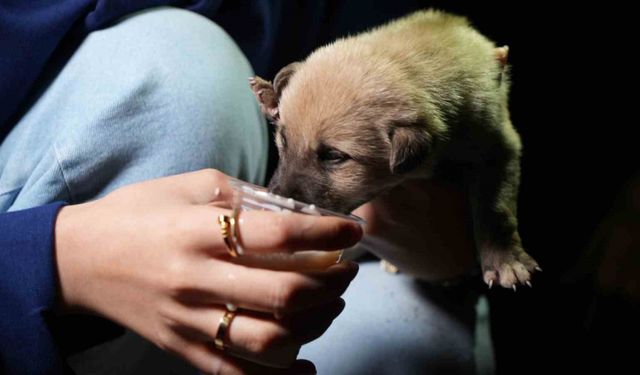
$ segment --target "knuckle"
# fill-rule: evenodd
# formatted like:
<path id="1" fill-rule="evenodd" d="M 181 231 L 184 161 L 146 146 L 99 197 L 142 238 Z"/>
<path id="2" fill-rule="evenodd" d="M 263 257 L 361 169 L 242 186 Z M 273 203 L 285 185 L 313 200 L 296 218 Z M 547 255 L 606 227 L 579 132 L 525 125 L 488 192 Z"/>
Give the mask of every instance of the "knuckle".
<path id="1" fill-rule="evenodd" d="M 192 220 L 187 220 L 189 219 L 185 218 L 181 220 L 173 220 L 164 224 L 166 228 L 171 228 L 167 232 L 169 236 L 169 241 L 180 249 L 184 249 L 190 247 L 193 238 L 195 238 L 196 232 Z"/>
<path id="2" fill-rule="evenodd" d="M 158 313 L 160 317 L 162 324 L 172 330 L 178 329 L 181 325 L 176 318 L 177 318 L 178 314 L 175 309 L 174 304 L 164 301 L 166 302 L 158 304 Z"/>
<path id="3" fill-rule="evenodd" d="M 241 371 L 235 366 L 225 361 L 219 360 L 214 364 L 214 368 L 210 370 L 209 374 L 214 375 L 243 375 L 243 372 Z"/>
<path id="4" fill-rule="evenodd" d="M 273 242 L 273 246 L 280 249 L 289 247 L 294 233 L 292 227 L 288 225 L 284 218 L 280 218 L 272 221 L 270 230 L 271 236 Z"/>
<path id="5" fill-rule="evenodd" d="M 194 221 L 193 210 L 182 207 L 178 208 L 171 207 L 162 209 L 162 210 L 144 218 L 147 222 L 146 224 L 154 229 L 155 243 L 159 249 L 166 251 L 171 255 L 175 254 L 179 256 L 186 250 L 190 249 L 196 241 L 198 234 L 198 223 Z"/>
<path id="6" fill-rule="evenodd" d="M 173 261 L 167 266 L 168 268 L 165 276 L 161 279 L 165 280 L 165 288 L 171 296 L 176 297 L 180 296 L 185 292 L 194 289 L 192 282 L 192 275 L 185 261 L 177 259 Z"/>
<path id="7" fill-rule="evenodd" d="M 159 329 L 155 336 L 155 343 L 161 350 L 173 353 L 179 353 L 179 349 L 180 349 L 174 334 L 169 330 L 163 329 Z"/>
<path id="8" fill-rule="evenodd" d="M 286 335 L 282 330 L 274 326 L 269 326 L 265 328 L 248 343 L 248 349 L 254 354 L 262 358 L 269 358 L 273 352 L 287 345 Z"/>
<path id="9" fill-rule="evenodd" d="M 215 169 L 211 168 L 207 168 L 202 172 L 206 177 L 212 185 L 218 184 L 219 183 L 223 180 L 224 176 L 225 175 L 221 172 Z"/>
<path id="10" fill-rule="evenodd" d="M 221 375 L 230 373 L 227 371 L 225 371 L 225 367 L 224 363 L 220 360 L 218 359 L 213 362 L 213 366 L 211 368 L 205 369 L 200 369 L 201 372 L 206 375 Z"/>
<path id="11" fill-rule="evenodd" d="M 303 283 L 296 278 L 289 278 L 273 284 L 274 286 L 271 301 L 272 306 L 275 312 L 286 312 L 291 311 L 296 304 L 304 289 Z"/>

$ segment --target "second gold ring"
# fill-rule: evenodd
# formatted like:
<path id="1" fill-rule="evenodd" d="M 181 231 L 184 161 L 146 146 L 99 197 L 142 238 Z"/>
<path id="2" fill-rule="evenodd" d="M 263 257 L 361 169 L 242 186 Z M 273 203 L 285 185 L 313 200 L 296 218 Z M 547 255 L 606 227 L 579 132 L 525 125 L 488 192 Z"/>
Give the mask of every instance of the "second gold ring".
<path id="1" fill-rule="evenodd" d="M 235 316 L 235 311 L 227 309 L 223 315 L 220 319 L 216 336 L 214 340 L 214 344 L 217 349 L 224 351 L 225 347 L 224 339 L 228 334 L 228 329 L 231 322 Z"/>

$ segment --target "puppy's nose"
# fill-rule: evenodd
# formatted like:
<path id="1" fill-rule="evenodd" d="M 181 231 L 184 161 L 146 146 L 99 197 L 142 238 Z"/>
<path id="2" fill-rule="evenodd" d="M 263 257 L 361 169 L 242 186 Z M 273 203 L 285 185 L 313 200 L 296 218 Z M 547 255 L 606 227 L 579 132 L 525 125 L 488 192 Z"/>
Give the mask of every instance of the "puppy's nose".
<path id="1" fill-rule="evenodd" d="M 284 197 L 291 198 L 306 203 L 314 203 L 308 201 L 310 197 L 306 192 L 299 184 L 293 183 L 284 183 L 276 179 L 272 179 L 268 186 L 268 190 L 273 193 Z"/>
<path id="2" fill-rule="evenodd" d="M 283 187 L 282 185 L 278 185 L 271 189 L 270 189 L 273 193 L 281 196 L 294 199 L 302 202 L 309 203 L 311 202 L 306 202 L 306 197 L 302 190 L 296 186 L 291 186 Z"/>

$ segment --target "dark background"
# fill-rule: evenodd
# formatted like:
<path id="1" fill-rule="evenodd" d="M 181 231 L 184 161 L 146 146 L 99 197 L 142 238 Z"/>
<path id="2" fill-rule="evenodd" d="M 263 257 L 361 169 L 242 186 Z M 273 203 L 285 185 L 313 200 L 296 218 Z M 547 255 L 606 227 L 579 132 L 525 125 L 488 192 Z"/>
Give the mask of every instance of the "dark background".
<path id="1" fill-rule="evenodd" d="M 520 288 L 518 292 L 499 290 L 488 292 L 492 313 L 492 331 L 499 374 L 546 372 L 550 370 L 591 373 L 601 370 L 610 374 L 625 367 L 627 372 L 638 368 L 636 361 L 639 310 L 638 283 L 640 272 L 638 256 L 638 210 L 632 211 L 633 194 L 621 195 L 624 187 L 633 191 L 632 178 L 638 171 L 638 151 L 629 120 L 623 115 L 634 92 L 629 81 L 632 77 L 623 70 L 625 52 L 633 46 L 622 42 L 623 33 L 617 29 L 627 24 L 623 11 L 609 4 L 570 6 L 539 2 L 379 1 L 335 1 L 326 17 L 318 22 L 326 23 L 320 41 L 328 42 L 339 36 L 364 30 L 417 9 L 435 7 L 467 16 L 478 29 L 499 45 L 509 45 L 512 80 L 511 103 L 512 119 L 523 140 L 522 178 L 519 203 L 520 230 L 526 250 L 539 261 L 544 271 L 534 277 L 532 289 Z M 267 76 L 271 79 L 282 66 L 305 57 L 312 49 L 300 49 L 299 34 L 291 33 L 287 44 L 292 50 L 279 50 Z M 623 226 L 628 229 L 606 250 L 604 244 L 610 233 Z M 596 276 L 605 267 L 615 283 L 606 285 Z M 603 224 L 605 217 L 619 216 L 611 226 Z M 270 164 L 272 171 L 278 157 L 272 148 Z M 626 276 L 617 275 L 620 267 L 626 267 Z M 618 84 L 628 87 L 626 92 L 613 87 Z M 636 203 L 640 205 L 640 189 L 636 189 Z"/>

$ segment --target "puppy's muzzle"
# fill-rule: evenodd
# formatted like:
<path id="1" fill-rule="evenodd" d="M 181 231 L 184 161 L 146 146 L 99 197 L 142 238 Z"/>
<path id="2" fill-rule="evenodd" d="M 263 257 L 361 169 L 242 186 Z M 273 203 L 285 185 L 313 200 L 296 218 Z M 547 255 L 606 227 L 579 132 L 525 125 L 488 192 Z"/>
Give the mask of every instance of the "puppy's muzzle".
<path id="1" fill-rule="evenodd" d="M 325 196 L 325 185 L 313 178 L 300 173 L 284 174 L 279 170 L 276 171 L 268 186 L 268 190 L 273 193 L 282 196 L 294 199 L 309 204 L 323 205 L 322 197 Z"/>

